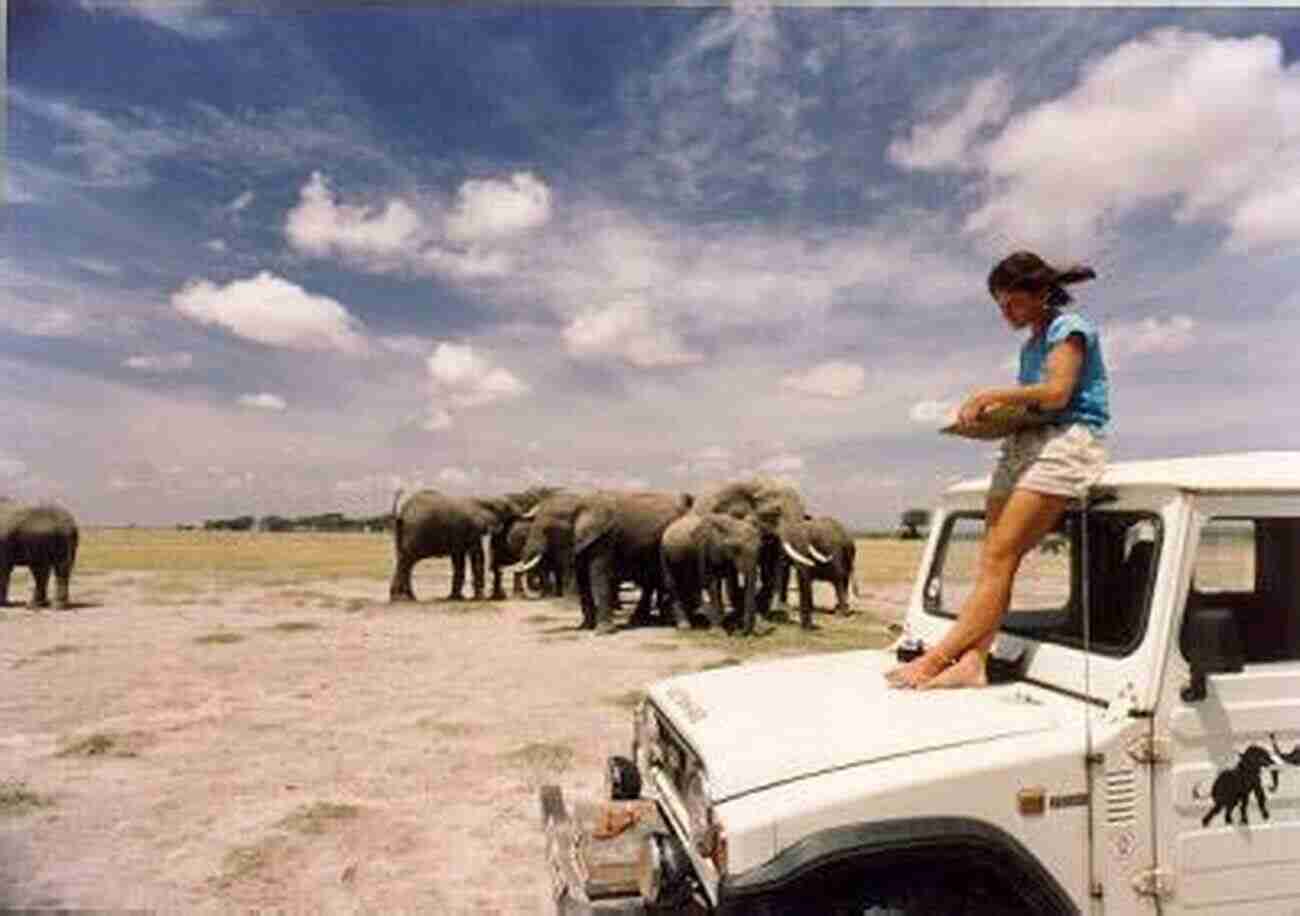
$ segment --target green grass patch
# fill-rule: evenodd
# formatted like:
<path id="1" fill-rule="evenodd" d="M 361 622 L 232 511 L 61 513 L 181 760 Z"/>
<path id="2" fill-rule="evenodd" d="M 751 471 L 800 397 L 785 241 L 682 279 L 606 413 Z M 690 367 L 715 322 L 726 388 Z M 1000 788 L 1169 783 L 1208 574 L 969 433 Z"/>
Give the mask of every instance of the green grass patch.
<path id="1" fill-rule="evenodd" d="M 560 773 L 570 769 L 574 756 L 574 749 L 570 746 L 561 744 L 544 742 L 532 742 L 504 755 L 505 761 L 513 766 L 550 773 Z"/>
<path id="2" fill-rule="evenodd" d="M 138 750 L 144 739 L 144 735 L 132 734 L 96 733 L 70 742 L 54 755 L 58 757 L 107 757 L 130 758 L 139 757 Z"/>
<path id="3" fill-rule="evenodd" d="M 639 647 L 642 651 L 653 652 L 673 652 L 678 651 L 683 647 L 679 643 L 659 641 L 651 641 L 643 644 Z"/>
<path id="4" fill-rule="evenodd" d="M 300 632 L 317 631 L 324 629 L 323 626 L 317 623 L 305 621 L 286 621 L 272 625 L 269 629 L 275 632 L 287 634 Z"/>
<path id="5" fill-rule="evenodd" d="M 0 782 L 0 817 L 24 815 L 38 809 L 51 806 L 54 802 L 51 797 L 41 795 L 29 789 L 25 782 L 17 781 Z"/>
<path id="6" fill-rule="evenodd" d="M 238 633 L 226 631 L 207 634 L 195 638 L 194 642 L 201 645 L 229 644 L 243 641 L 244 637 Z"/>
<path id="7" fill-rule="evenodd" d="M 630 690 L 623 693 L 605 698 L 605 702 L 610 705 L 626 709 L 634 709 L 638 707 L 644 699 L 645 695 L 644 691 L 638 690 Z"/>
<path id="8" fill-rule="evenodd" d="M 430 717 L 424 717 L 416 721 L 417 727 L 434 733 L 443 737 L 454 738 L 467 736 L 481 731 L 481 727 L 474 724 L 440 720 Z"/>
<path id="9" fill-rule="evenodd" d="M 353 819 L 359 816 L 361 809 L 358 805 L 326 802 L 318 802 L 303 806 L 279 822 L 278 826 L 300 833 L 316 835 L 324 833 L 333 825 L 339 822 Z"/>
<path id="10" fill-rule="evenodd" d="M 721 659 L 701 665 L 696 671 L 707 671 L 736 666 L 743 664 L 743 660 L 729 656 Z"/>
<path id="11" fill-rule="evenodd" d="M 233 847 L 224 855 L 222 862 L 222 872 L 218 879 L 219 884 L 226 886 L 255 877 L 270 865 L 274 844 L 269 841 L 257 845 Z"/>

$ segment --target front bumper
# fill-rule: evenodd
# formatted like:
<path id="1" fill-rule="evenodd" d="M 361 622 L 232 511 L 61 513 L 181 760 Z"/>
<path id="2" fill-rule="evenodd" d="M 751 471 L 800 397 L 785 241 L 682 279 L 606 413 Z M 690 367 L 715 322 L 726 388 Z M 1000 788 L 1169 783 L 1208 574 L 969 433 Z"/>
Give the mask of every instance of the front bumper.
<path id="1" fill-rule="evenodd" d="M 557 913 L 563 916 L 586 916 L 592 914 L 687 916 L 708 912 L 696 897 L 670 905 L 647 903 L 640 887 L 648 871 L 649 851 L 671 833 L 655 801 L 648 799 L 594 802 L 578 801 L 570 812 L 558 785 L 540 789 L 543 827 L 546 839 L 546 855 Z"/>

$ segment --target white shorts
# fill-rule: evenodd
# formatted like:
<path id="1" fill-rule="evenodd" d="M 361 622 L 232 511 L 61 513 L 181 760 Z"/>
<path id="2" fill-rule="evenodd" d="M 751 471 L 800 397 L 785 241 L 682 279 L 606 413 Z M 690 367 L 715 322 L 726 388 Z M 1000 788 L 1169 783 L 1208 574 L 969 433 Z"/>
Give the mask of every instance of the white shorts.
<path id="1" fill-rule="evenodd" d="M 1074 423 L 1067 425 L 1048 425 L 1023 430 L 1002 439 L 998 462 L 992 477 L 990 494 L 1006 498 L 1016 488 L 1052 495 L 1081 499 L 1088 488 L 1099 479 L 1105 467 L 1106 451 L 1101 439 L 1084 423 Z"/>

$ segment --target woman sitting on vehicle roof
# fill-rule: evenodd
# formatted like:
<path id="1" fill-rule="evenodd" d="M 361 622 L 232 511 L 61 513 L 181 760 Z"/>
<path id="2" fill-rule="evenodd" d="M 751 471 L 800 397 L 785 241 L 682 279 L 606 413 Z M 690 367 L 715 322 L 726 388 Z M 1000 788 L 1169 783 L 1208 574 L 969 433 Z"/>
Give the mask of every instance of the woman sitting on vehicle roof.
<path id="1" fill-rule="evenodd" d="M 1109 419 L 1107 377 L 1096 326 L 1075 311 L 1061 311 L 1072 299 L 1063 286 L 1096 277 L 1088 266 L 1058 270 L 1033 253 L 1021 251 L 1000 260 L 988 276 L 988 289 L 1012 329 L 1032 329 L 1020 352 L 1018 386 L 977 391 L 961 405 L 957 426 L 974 423 L 984 411 L 996 405 L 1027 406 L 1049 412 L 1048 422 L 1010 434 L 1002 442 L 985 505 L 987 535 L 982 546 L 976 583 L 946 635 L 921 655 L 885 674 L 892 687 L 920 689 L 987 685 L 986 661 L 1011 598 L 1013 580 L 1022 557 L 1057 525 L 1071 499 L 1082 499 L 1104 470 L 1106 454 L 1101 440 Z"/>

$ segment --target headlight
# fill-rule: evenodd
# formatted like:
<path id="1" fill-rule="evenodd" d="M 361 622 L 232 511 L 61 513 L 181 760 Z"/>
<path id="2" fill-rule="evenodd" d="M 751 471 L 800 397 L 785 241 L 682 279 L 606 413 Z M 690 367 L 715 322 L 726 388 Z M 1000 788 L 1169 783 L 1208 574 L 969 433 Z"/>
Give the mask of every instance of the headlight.
<path id="1" fill-rule="evenodd" d="M 709 783 L 703 768 L 696 766 L 688 778 L 683 797 L 683 801 L 689 820 L 691 841 L 699 855 L 713 862 L 720 875 L 726 872 L 727 858 L 726 840 L 720 825 L 715 818 Z"/>
<path id="2" fill-rule="evenodd" d="M 652 766 L 660 761 L 662 752 L 658 718 L 656 713 L 649 701 L 643 701 L 634 715 L 633 761 L 644 779 L 648 777 Z"/>

